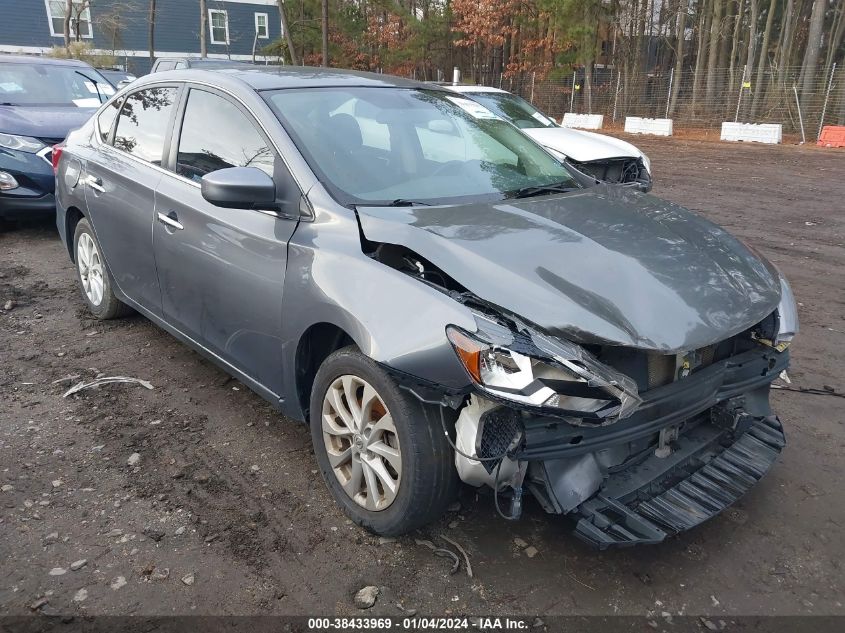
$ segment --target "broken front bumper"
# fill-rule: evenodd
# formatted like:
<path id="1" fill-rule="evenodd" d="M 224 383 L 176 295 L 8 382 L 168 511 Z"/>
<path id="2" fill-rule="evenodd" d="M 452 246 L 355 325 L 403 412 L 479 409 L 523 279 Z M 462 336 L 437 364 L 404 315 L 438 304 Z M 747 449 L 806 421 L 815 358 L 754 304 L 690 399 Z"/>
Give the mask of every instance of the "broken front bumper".
<path id="1" fill-rule="evenodd" d="M 762 346 L 715 363 L 686 378 L 641 394 L 644 400 L 633 416 L 604 427 L 573 426 L 560 419 L 523 415 L 519 421 L 523 438 L 518 448 L 509 452 L 502 473 L 516 471 L 516 464 L 527 464 L 526 487 L 549 513 L 568 514 L 575 519 L 575 534 L 598 548 L 660 542 L 668 536 L 693 527 L 723 510 L 750 489 L 768 470 L 785 444 L 782 426 L 769 407 L 770 384 L 789 363 L 788 353 Z M 496 442 L 492 449 L 485 450 L 496 432 L 514 424 L 514 410 L 502 406 L 481 414 L 476 455 L 501 454 L 501 446 L 507 446 L 508 437 Z M 489 485 L 501 489 L 508 479 L 499 478 Z"/>
<path id="2" fill-rule="evenodd" d="M 737 500 L 765 475 L 785 445 L 783 430 L 776 416 L 751 420 L 750 427 L 725 448 L 731 434 L 723 432 L 713 425 L 705 425 L 680 438 L 671 463 L 665 464 L 654 455 L 637 465 L 609 477 L 600 493 L 582 504 L 575 511 L 576 522 L 575 534 L 584 541 L 601 549 L 610 547 L 657 543 L 669 536 L 694 527 L 719 513 Z"/>

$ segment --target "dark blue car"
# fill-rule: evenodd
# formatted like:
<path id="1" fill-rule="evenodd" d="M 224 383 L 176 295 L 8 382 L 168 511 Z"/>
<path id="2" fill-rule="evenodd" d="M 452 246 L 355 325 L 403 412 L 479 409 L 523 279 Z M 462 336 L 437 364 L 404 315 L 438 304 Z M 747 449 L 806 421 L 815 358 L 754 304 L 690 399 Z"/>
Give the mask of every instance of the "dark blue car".
<path id="1" fill-rule="evenodd" d="M 0 56 L 0 218 L 21 218 L 41 213 L 50 214 L 55 212 L 54 187 L 54 174 L 51 161 L 53 145 L 60 143 L 70 131 L 82 125 L 98 107 L 115 92 L 107 80 L 89 65 L 79 61 L 16 56 Z"/>

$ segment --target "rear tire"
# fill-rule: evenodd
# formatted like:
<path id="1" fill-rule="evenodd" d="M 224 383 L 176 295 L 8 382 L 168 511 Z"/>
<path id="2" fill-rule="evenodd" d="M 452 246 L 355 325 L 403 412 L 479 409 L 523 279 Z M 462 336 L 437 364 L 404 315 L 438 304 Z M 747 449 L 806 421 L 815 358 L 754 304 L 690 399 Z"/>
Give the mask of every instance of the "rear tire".
<path id="1" fill-rule="evenodd" d="M 397 536 L 418 528 L 439 518 L 456 495 L 459 485 L 451 448 L 443 433 L 438 412 L 435 407 L 425 407 L 409 394 L 401 390 L 393 379 L 376 363 L 352 346 L 332 353 L 319 368 L 313 385 L 310 403 L 310 425 L 317 462 L 327 486 L 338 504 L 354 522 L 379 535 Z"/>
<path id="2" fill-rule="evenodd" d="M 87 219 L 83 218 L 76 225 L 73 245 L 74 259 L 82 297 L 93 316 L 100 320 L 106 320 L 122 317 L 132 313 L 131 308 L 119 300 L 113 292 L 114 285 L 97 239 Z"/>

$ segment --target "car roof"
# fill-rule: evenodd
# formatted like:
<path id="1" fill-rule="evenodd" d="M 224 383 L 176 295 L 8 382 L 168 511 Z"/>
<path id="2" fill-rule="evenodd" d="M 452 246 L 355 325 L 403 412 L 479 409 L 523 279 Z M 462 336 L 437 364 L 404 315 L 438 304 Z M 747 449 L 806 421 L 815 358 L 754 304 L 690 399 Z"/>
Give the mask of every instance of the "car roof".
<path id="1" fill-rule="evenodd" d="M 508 94 L 508 92 L 498 88 L 479 85 L 459 84 L 451 84 L 443 83 L 442 86 L 450 90 L 461 93 L 497 93 Z"/>
<path id="2" fill-rule="evenodd" d="M 91 68 L 90 64 L 77 59 L 58 59 L 38 56 L 16 55 L 6 55 L 4 54 L 0 56 L 0 63 L 13 63 L 51 65 L 65 66 L 86 67 Z"/>
<path id="3" fill-rule="evenodd" d="M 262 66 L 245 65 L 236 67 L 213 69 L 192 68 L 159 72 L 145 76 L 141 81 L 191 81 L 219 82 L 225 84 L 233 81 L 242 82 L 257 91 L 292 88 L 323 87 L 390 87 L 443 89 L 438 86 L 387 75 L 356 71 L 317 67 L 273 66 Z"/>

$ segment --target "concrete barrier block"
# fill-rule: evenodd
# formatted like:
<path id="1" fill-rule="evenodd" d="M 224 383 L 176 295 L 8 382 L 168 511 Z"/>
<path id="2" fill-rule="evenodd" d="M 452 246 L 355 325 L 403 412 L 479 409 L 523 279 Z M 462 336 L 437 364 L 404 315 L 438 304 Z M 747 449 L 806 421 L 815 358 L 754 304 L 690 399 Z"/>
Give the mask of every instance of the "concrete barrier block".
<path id="1" fill-rule="evenodd" d="M 570 128 L 576 128 L 596 130 L 601 129 L 603 125 L 603 115 L 593 114 L 581 114 L 568 112 L 565 113 L 561 123 L 563 127 Z"/>
<path id="2" fill-rule="evenodd" d="M 673 119 L 659 119 L 636 117 L 626 117 L 624 131 L 628 133 L 639 134 L 647 134 L 665 136 L 672 136 L 673 132 Z"/>
<path id="3" fill-rule="evenodd" d="M 738 141 L 757 142 L 771 144 L 780 144 L 782 141 L 782 124 L 758 124 L 735 122 L 723 122 L 721 129 L 721 140 L 726 141 Z"/>

